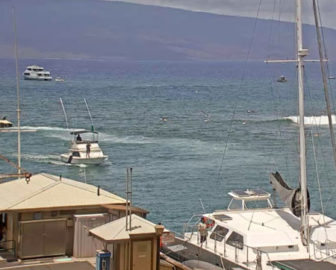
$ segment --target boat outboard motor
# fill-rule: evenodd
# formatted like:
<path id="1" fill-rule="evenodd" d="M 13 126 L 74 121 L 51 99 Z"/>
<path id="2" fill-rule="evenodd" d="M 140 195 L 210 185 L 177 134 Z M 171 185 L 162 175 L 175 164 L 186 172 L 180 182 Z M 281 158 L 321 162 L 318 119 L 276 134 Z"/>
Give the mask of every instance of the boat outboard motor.
<path id="1" fill-rule="evenodd" d="M 71 154 L 68 159 L 67 163 L 71 163 L 73 156 L 72 154 Z"/>
<path id="2" fill-rule="evenodd" d="M 286 206 L 290 208 L 292 212 L 295 216 L 300 217 L 301 215 L 301 188 L 299 187 L 295 189 L 290 188 L 278 172 L 274 173 L 270 173 L 270 183 L 272 184 L 273 188 L 278 194 L 280 198 L 285 204 Z M 309 212 L 310 206 L 310 198 L 308 190 L 307 189 L 308 210 Z"/>

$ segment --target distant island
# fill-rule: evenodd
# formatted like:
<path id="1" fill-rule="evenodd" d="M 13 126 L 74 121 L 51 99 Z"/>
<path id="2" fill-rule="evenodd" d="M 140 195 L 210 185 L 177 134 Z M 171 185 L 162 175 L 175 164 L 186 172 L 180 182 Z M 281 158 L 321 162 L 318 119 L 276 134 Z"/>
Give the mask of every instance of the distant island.
<path id="1" fill-rule="evenodd" d="M 47 58 L 128 60 L 150 60 L 186 61 L 193 60 L 208 61 L 245 60 L 253 35 L 254 19 L 241 17 L 226 16 L 161 7 L 118 2 L 75 0 L 64 1 L 44 0 L 43 5 L 38 4 L 38 0 L 21 1 L 17 6 L 17 15 L 18 37 L 20 58 Z M 283 43 L 278 40 L 293 40 L 294 30 L 293 24 L 284 22 L 276 22 L 268 20 L 258 20 L 250 57 L 253 60 L 262 60 L 270 56 L 274 58 L 291 58 L 294 54 L 293 50 L 294 46 L 291 42 Z M 0 58 L 13 58 L 13 31 L 10 2 L 3 1 L 0 6 L 3 12 L 0 21 Z M 304 30 L 307 41 L 304 46 L 310 49 L 312 57 L 317 57 L 314 26 L 306 25 Z M 336 50 L 330 50 L 336 47 L 336 30 L 324 29 L 330 60 L 336 60 Z"/>

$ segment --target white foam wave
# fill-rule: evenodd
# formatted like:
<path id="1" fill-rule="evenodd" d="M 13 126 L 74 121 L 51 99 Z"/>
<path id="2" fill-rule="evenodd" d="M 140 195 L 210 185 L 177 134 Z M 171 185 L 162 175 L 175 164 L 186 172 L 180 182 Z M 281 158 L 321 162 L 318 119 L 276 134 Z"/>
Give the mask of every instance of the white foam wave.
<path id="1" fill-rule="evenodd" d="M 329 124 L 328 120 L 328 116 L 323 115 L 321 116 L 310 116 L 304 117 L 304 121 L 305 125 L 315 125 L 313 126 L 327 125 Z M 284 118 L 285 119 L 289 120 L 297 124 L 299 124 L 299 117 L 297 116 L 289 116 Z M 336 116 L 334 115 L 332 115 L 332 121 L 334 125 L 336 122 Z"/>
<path id="2" fill-rule="evenodd" d="M 155 140 L 152 139 L 147 137 L 141 136 L 132 136 L 120 137 L 108 134 L 102 133 L 100 133 L 99 136 L 99 140 L 105 142 L 123 143 L 128 144 L 147 144 L 156 143 Z"/>
<path id="3" fill-rule="evenodd" d="M 49 131 L 62 131 L 69 132 L 73 130 L 74 129 L 69 129 L 60 127 L 56 127 L 40 126 L 23 126 L 20 128 L 28 130 L 32 130 Z"/>

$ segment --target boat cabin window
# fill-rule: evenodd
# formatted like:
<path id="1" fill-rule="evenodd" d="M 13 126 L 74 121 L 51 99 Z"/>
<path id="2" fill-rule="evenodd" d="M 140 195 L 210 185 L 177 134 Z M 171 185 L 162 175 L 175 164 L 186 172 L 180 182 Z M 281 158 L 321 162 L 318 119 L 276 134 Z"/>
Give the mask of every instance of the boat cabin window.
<path id="1" fill-rule="evenodd" d="M 76 157 L 80 157 L 80 156 L 79 152 L 76 151 L 72 153 L 72 156 Z"/>
<path id="2" fill-rule="evenodd" d="M 24 75 L 30 75 L 30 73 L 29 72 L 25 72 Z"/>
<path id="3" fill-rule="evenodd" d="M 240 249 L 243 249 L 244 243 L 244 241 L 243 236 L 235 232 L 232 232 L 232 233 L 228 238 L 226 242 L 228 244 L 232 246 L 236 247 Z"/>
<path id="4" fill-rule="evenodd" d="M 241 200 L 232 199 L 228 207 L 229 210 L 239 210 L 243 208 L 243 201 Z"/>
<path id="5" fill-rule="evenodd" d="M 270 206 L 267 200 L 258 200 L 254 201 L 245 201 L 245 208 L 248 209 L 259 209 L 270 208 Z"/>
<path id="6" fill-rule="evenodd" d="M 210 237 L 212 239 L 220 242 L 223 241 L 223 240 L 228 232 L 230 231 L 226 228 L 218 225 L 211 234 Z"/>

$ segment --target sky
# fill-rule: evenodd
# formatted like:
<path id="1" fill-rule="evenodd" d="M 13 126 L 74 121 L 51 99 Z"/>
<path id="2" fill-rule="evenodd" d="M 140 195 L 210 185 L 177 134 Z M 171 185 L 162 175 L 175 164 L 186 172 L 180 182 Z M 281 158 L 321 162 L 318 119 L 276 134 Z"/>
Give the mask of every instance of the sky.
<path id="1" fill-rule="evenodd" d="M 261 6 L 258 18 L 279 20 L 279 13 L 281 21 L 289 21 L 293 22 L 294 20 L 295 0 L 106 0 L 109 1 L 118 1 L 141 4 L 152 5 L 184 9 L 194 11 L 206 12 L 225 15 L 252 17 L 256 17 L 258 8 L 260 2 Z M 323 26 L 336 29 L 336 21 L 334 17 L 336 13 L 336 0 L 318 0 Z M 303 18 L 305 23 L 314 24 L 314 21 L 312 7 L 312 0 L 303 0 Z"/>

